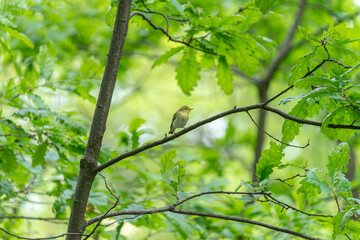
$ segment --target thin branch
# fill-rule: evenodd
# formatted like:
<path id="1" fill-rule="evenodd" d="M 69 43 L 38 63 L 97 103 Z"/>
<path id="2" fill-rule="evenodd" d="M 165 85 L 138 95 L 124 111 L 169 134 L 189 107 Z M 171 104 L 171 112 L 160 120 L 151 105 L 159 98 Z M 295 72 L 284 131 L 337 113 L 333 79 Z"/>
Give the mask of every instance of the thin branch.
<path id="1" fill-rule="evenodd" d="M 297 174 L 292 177 L 284 179 L 279 178 L 273 179 L 279 181 L 289 186 L 289 187 L 293 187 L 294 186 L 286 182 L 293 179 L 297 177 L 306 177 L 306 175 L 303 175 Z"/>
<path id="2" fill-rule="evenodd" d="M 160 26 L 155 25 L 153 22 L 142 13 L 138 12 L 134 12 L 130 14 L 130 19 L 135 16 L 137 15 L 140 16 L 150 24 L 155 30 L 159 30 L 168 37 L 169 40 L 175 42 L 183 44 L 189 47 L 205 53 L 217 56 L 219 55 L 214 52 L 209 52 L 194 46 L 189 43 L 184 41 L 178 40 L 172 37 L 165 29 Z"/>
<path id="3" fill-rule="evenodd" d="M 100 173 L 97 173 L 103 178 L 105 185 L 105 186 L 112 196 L 117 200 L 119 200 L 119 196 L 118 198 L 111 190 L 108 185 L 105 177 Z"/>
<path id="4" fill-rule="evenodd" d="M 299 148 L 303 148 L 303 149 L 309 146 L 310 144 L 309 145 L 310 140 L 308 140 L 308 143 L 306 145 L 302 146 L 298 146 L 290 144 L 283 142 L 280 140 L 274 137 L 261 128 L 259 126 L 252 117 L 248 111 L 246 111 L 246 112 L 250 118 L 252 122 L 256 125 L 257 128 L 271 138 L 278 142 L 280 142 L 280 143 L 290 147 Z"/>
<path id="5" fill-rule="evenodd" d="M 278 205 L 287 210 L 290 209 L 294 210 L 295 211 L 299 212 L 308 216 L 323 217 L 332 217 L 332 215 L 317 214 L 313 214 L 305 212 L 290 205 L 280 201 L 274 198 L 271 194 L 267 193 L 268 194 L 264 194 L 265 199 L 268 201 L 273 202 L 273 203 Z"/>
<path id="6" fill-rule="evenodd" d="M 319 238 L 313 237 L 297 232 L 283 228 L 278 227 L 264 223 L 248 219 L 245 219 L 237 217 L 231 216 L 227 216 L 211 213 L 199 212 L 174 209 L 171 212 L 179 214 L 193 215 L 197 216 L 208 217 L 226 220 L 239 222 L 248 223 L 250 224 L 259 226 L 281 232 L 289 234 L 306 239 L 317 240 L 322 240 Z"/>
<path id="7" fill-rule="evenodd" d="M 141 1 L 144 6 L 148 11 L 150 13 L 158 14 L 159 15 L 164 16 L 162 17 L 166 20 L 167 24 L 167 28 L 166 32 L 169 33 L 169 21 L 168 17 L 164 14 L 159 12 L 154 12 L 149 9 L 143 0 L 141 0 Z"/>
<path id="8" fill-rule="evenodd" d="M 64 236 L 75 235 L 87 236 L 87 234 L 77 233 L 66 233 L 59 235 L 51 237 L 36 238 L 32 238 L 22 237 L 14 234 L 2 228 L 0 228 L 0 231 L 2 231 L 9 235 L 10 235 L 18 239 L 33 240 L 41 240 L 54 239 L 64 237 Z"/>
<path id="9" fill-rule="evenodd" d="M 343 67 L 347 69 L 351 68 L 354 66 L 349 66 L 342 63 L 337 60 L 329 58 L 330 59 L 326 59 L 323 61 L 328 62 L 333 62 L 337 63 L 337 64 L 342 66 Z"/>

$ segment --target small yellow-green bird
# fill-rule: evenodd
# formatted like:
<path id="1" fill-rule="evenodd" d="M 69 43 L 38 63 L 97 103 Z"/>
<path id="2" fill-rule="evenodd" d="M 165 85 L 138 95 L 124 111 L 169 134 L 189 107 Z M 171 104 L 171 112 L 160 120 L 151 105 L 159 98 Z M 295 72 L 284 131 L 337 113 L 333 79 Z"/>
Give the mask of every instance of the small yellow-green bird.
<path id="1" fill-rule="evenodd" d="M 171 124 L 169 134 L 174 134 L 176 128 L 184 128 L 189 118 L 189 114 L 192 109 L 193 111 L 193 109 L 187 106 L 184 106 L 174 113 L 173 118 Z"/>

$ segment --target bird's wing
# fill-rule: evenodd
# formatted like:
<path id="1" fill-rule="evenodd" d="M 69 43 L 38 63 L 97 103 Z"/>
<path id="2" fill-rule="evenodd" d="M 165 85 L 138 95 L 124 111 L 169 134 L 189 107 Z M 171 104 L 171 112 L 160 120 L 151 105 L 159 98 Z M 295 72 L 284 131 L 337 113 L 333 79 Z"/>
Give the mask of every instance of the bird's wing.
<path id="1" fill-rule="evenodd" d="M 178 115 L 178 111 L 174 113 L 170 127 L 170 129 L 171 129 L 174 121 Z"/>

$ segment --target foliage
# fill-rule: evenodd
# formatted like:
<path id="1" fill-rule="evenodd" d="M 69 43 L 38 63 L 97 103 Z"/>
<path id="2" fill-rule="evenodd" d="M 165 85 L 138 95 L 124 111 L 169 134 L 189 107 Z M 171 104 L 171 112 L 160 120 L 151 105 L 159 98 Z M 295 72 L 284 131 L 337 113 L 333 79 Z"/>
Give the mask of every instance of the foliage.
<path id="1" fill-rule="evenodd" d="M 359 23 L 353 15 L 353 3 L 349 1 L 309 1 L 301 25 L 296 30 L 291 50 L 273 75 L 270 92 L 273 96 L 290 86 L 291 90 L 282 95 L 278 108 L 290 116 L 312 123 L 300 123 L 286 118 L 282 124 L 276 124 L 279 119 L 272 116 L 264 130 L 273 133 L 282 130 L 281 142 L 267 139 L 256 169 L 257 182 L 249 182 L 256 138 L 255 129 L 240 113 L 222 118 L 163 145 L 148 150 L 108 168 L 103 171 L 108 184 L 100 176 L 96 177 L 88 201 L 87 220 L 105 213 L 115 202 L 109 188 L 119 197 L 119 203 L 114 210 L 143 210 L 163 207 L 178 203 L 197 193 L 212 191 L 243 191 L 251 194 L 207 194 L 185 201 L 177 209 L 240 217 L 274 225 L 315 237 L 333 239 L 356 238 L 360 228 L 358 191 L 359 177 L 348 179 L 350 151 L 358 149 L 358 129 L 360 125 L 359 62 Z M 99 1 L 0 0 L 0 49 L 1 53 L 0 112 L 0 216 L 41 215 L 27 209 L 40 207 L 47 217 L 58 219 L 69 217 L 79 172 L 79 164 L 87 143 L 93 112 L 106 63 L 106 56 L 116 13 L 117 1 Z M 185 104 L 194 105 L 188 125 L 221 111 L 260 102 L 254 95 L 254 84 L 260 86 L 259 80 L 265 75 L 277 55 L 299 6 L 290 2 L 257 0 L 241 2 L 235 1 L 181 1 L 173 0 L 151 1 L 133 0 L 132 11 L 144 14 L 158 29 L 152 26 L 138 15 L 132 17 L 119 69 L 118 80 L 113 99 L 103 145 L 99 154 L 99 164 L 158 139 L 163 138 L 175 109 Z M 98 228 L 96 234 L 102 239 L 135 239 L 135 235 L 141 231 L 140 239 L 227 239 L 289 239 L 286 234 L 244 223 L 197 216 L 179 215 L 173 211 L 146 215 L 123 215 L 115 217 L 114 228 Z M 0 227 L 23 236 L 35 235 L 50 236 L 60 234 L 28 220 L 0 218 Z M 306 138 L 311 139 L 311 147 L 297 151 L 290 144 L 296 145 Z M 40 204 L 46 200 L 52 204 L 48 209 Z M 131 234 L 130 225 L 139 232 Z M 0 238 L 7 238 L 6 233 L 0 232 Z M 85 230 L 87 234 L 91 231 L 93 225 Z"/>

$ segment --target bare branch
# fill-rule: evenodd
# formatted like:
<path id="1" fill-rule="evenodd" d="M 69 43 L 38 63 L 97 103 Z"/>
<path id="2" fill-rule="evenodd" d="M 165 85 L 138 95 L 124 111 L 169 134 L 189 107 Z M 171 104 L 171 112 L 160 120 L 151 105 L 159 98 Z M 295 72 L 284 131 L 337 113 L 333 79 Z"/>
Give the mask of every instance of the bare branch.
<path id="1" fill-rule="evenodd" d="M 191 211 L 190 211 L 174 209 L 170 212 L 181 214 L 192 215 L 206 217 L 216 218 L 220 219 L 233 221 L 247 223 L 254 225 L 260 226 L 262 227 L 271 229 L 279 232 L 283 232 L 289 234 L 306 239 L 317 240 L 322 240 L 319 238 L 313 237 L 297 232 L 283 228 L 278 227 L 264 223 L 248 219 L 239 218 L 239 217 L 230 216 L 226 216 L 212 213 L 208 213 Z"/>
<path id="2" fill-rule="evenodd" d="M 51 237 L 36 238 L 32 238 L 22 237 L 14 234 L 2 228 L 0 228 L 0 231 L 2 231 L 9 235 L 10 235 L 18 239 L 33 240 L 42 240 L 53 239 L 60 238 L 65 236 L 76 235 L 87 236 L 87 234 L 77 233 L 66 233 L 59 235 Z"/>
<path id="3" fill-rule="evenodd" d="M 309 146 L 309 141 L 310 141 L 309 139 L 307 144 L 303 146 L 299 146 L 293 145 L 283 142 L 280 140 L 274 137 L 261 128 L 259 126 L 252 117 L 248 111 L 246 111 L 246 112 L 250 118 L 252 122 L 256 125 L 257 128 L 268 136 L 275 140 L 275 141 L 280 142 L 280 143 L 290 147 L 299 148 L 305 148 Z"/>

